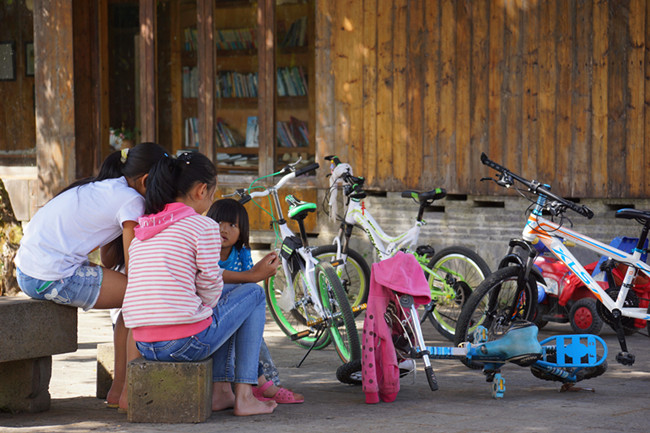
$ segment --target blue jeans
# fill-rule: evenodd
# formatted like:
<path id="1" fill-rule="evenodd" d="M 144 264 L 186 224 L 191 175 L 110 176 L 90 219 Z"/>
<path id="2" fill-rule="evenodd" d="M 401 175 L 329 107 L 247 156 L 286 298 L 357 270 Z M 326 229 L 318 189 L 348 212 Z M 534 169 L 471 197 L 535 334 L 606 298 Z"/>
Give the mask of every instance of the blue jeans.
<path id="1" fill-rule="evenodd" d="M 264 376 L 267 380 L 271 380 L 275 385 L 280 386 L 279 372 L 274 364 L 267 346 L 264 340 L 262 339 L 259 356 L 258 376 Z M 240 285 L 239 284 L 224 284 L 222 295 L 222 297 Z M 228 360 L 231 364 L 230 368 L 234 368 L 234 357 Z"/>
<path id="2" fill-rule="evenodd" d="M 213 382 L 230 382 L 252 384 L 257 384 L 258 362 L 265 321 L 265 298 L 261 287 L 256 284 L 243 284 L 223 292 L 217 306 L 213 309 L 212 324 L 205 330 L 193 336 L 175 340 L 156 342 L 135 342 L 144 359 L 173 362 L 184 361 L 199 361 L 211 357 L 213 361 Z"/>

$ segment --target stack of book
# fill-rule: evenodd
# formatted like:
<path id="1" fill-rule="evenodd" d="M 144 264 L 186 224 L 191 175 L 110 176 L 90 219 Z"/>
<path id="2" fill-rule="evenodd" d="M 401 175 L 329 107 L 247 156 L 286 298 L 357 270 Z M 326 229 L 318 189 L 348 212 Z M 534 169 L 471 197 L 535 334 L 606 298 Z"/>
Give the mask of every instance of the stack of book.
<path id="1" fill-rule="evenodd" d="M 198 33 L 196 28 L 188 28 L 190 27 L 184 29 L 184 40 L 185 38 L 184 47 L 184 51 L 196 51 L 198 46 Z"/>
<path id="2" fill-rule="evenodd" d="M 280 45 L 282 47 L 302 47 L 306 45 L 307 16 L 303 16 L 292 23 L 288 31 L 285 35 Z"/>
<path id="3" fill-rule="evenodd" d="M 277 84 L 278 96 L 303 96 L 307 95 L 308 88 L 307 85 L 307 81 L 305 69 L 301 66 L 295 66 L 291 67 L 281 67 L 277 69 Z"/>
<path id="4" fill-rule="evenodd" d="M 185 148 L 199 148 L 198 120 L 196 117 L 187 117 L 184 122 L 184 142 Z"/>
<path id="5" fill-rule="evenodd" d="M 194 98 L 198 97 L 198 67 L 193 67 L 185 66 L 182 70 L 182 92 L 184 98 Z"/>
<path id="6" fill-rule="evenodd" d="M 218 118 L 216 125 L 216 139 L 218 147 L 238 147 L 243 146 L 245 142 L 245 138 L 237 131 L 226 124 L 223 119 Z"/>
<path id="7" fill-rule="evenodd" d="M 240 29 L 223 29 L 217 30 L 216 41 L 217 49 L 222 50 L 235 50 L 256 49 L 256 42 L 255 29 L 251 28 L 242 28 Z"/>
<path id="8" fill-rule="evenodd" d="M 230 71 L 219 72 L 217 79 L 217 98 L 256 98 L 257 96 L 258 77 L 257 73 L 248 73 L 248 74 Z"/>
<path id="9" fill-rule="evenodd" d="M 292 116 L 288 122 L 280 121 L 277 122 L 277 134 L 278 146 L 288 148 L 295 147 L 308 147 L 309 143 L 308 126 L 307 122 L 298 119 Z"/>

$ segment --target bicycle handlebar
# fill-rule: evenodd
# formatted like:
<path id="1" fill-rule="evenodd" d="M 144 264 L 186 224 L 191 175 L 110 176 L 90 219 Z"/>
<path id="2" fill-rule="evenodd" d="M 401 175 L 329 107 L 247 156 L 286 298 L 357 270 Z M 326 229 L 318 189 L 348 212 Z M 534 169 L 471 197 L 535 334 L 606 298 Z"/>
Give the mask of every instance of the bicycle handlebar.
<path id="1" fill-rule="evenodd" d="M 240 197 L 239 201 L 241 204 L 245 204 L 253 198 L 258 197 L 263 197 L 269 195 L 271 189 L 279 189 L 287 182 L 291 179 L 305 174 L 314 171 L 319 168 L 319 163 L 313 163 L 296 170 L 294 166 L 296 162 L 285 167 L 281 170 L 271 175 L 271 176 L 284 175 L 273 187 L 266 188 L 262 191 L 257 191 L 249 192 L 250 188 L 244 189 L 237 189 L 235 193 L 227 195 L 224 197 L 239 195 Z"/>
<path id="2" fill-rule="evenodd" d="M 559 203 L 560 207 L 564 207 L 569 208 L 577 213 L 590 219 L 595 215 L 587 206 L 577 204 L 553 193 L 547 188 L 537 181 L 533 180 L 528 180 L 512 172 L 506 168 L 489 159 L 485 153 L 481 153 L 481 162 L 485 165 L 501 173 L 501 179 L 495 182 L 498 184 L 505 187 L 512 185 L 512 179 L 524 184 L 528 189 L 532 193 L 545 196 Z"/>
<path id="3" fill-rule="evenodd" d="M 299 169 L 295 171 L 295 177 L 297 177 L 310 172 L 314 171 L 319 168 L 319 164 L 317 163 L 313 163 L 311 164 L 306 166 Z"/>

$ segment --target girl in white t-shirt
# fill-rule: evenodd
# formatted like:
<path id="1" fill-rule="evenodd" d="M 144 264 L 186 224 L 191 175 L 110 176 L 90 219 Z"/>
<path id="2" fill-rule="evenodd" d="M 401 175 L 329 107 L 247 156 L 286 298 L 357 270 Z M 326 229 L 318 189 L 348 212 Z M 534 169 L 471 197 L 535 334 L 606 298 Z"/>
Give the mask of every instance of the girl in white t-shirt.
<path id="1" fill-rule="evenodd" d="M 127 283 L 127 275 L 110 269 L 128 262 L 128 250 L 138 218 L 144 213 L 144 197 L 146 180 L 150 169 L 166 152 L 160 145 L 153 143 L 141 143 L 133 148 L 115 152 L 108 156 L 96 177 L 84 179 L 73 183 L 53 198 L 36 213 L 26 227 L 15 261 L 17 266 L 17 281 L 22 291 L 32 298 L 48 300 L 56 303 L 88 309 L 105 309 L 121 307 Z M 128 334 L 122 318 L 118 318 L 114 332 L 115 354 L 115 380 L 107 398 L 109 404 L 117 406 L 124 385 L 126 372 L 126 348 Z M 88 255 L 99 246 L 103 266 L 96 266 L 88 262 Z"/>

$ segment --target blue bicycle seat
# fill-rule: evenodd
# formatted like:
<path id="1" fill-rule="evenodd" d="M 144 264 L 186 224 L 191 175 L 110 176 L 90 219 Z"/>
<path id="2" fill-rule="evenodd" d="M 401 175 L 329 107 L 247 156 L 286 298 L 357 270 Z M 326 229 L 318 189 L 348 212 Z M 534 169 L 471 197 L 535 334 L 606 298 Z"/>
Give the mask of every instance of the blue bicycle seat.
<path id="1" fill-rule="evenodd" d="M 529 366 L 542 357 L 543 350 L 537 339 L 538 329 L 533 323 L 526 322 L 513 325 L 502 337 L 496 340 L 486 342 L 471 348 L 468 357 L 480 361 L 511 362 L 521 366 Z"/>

